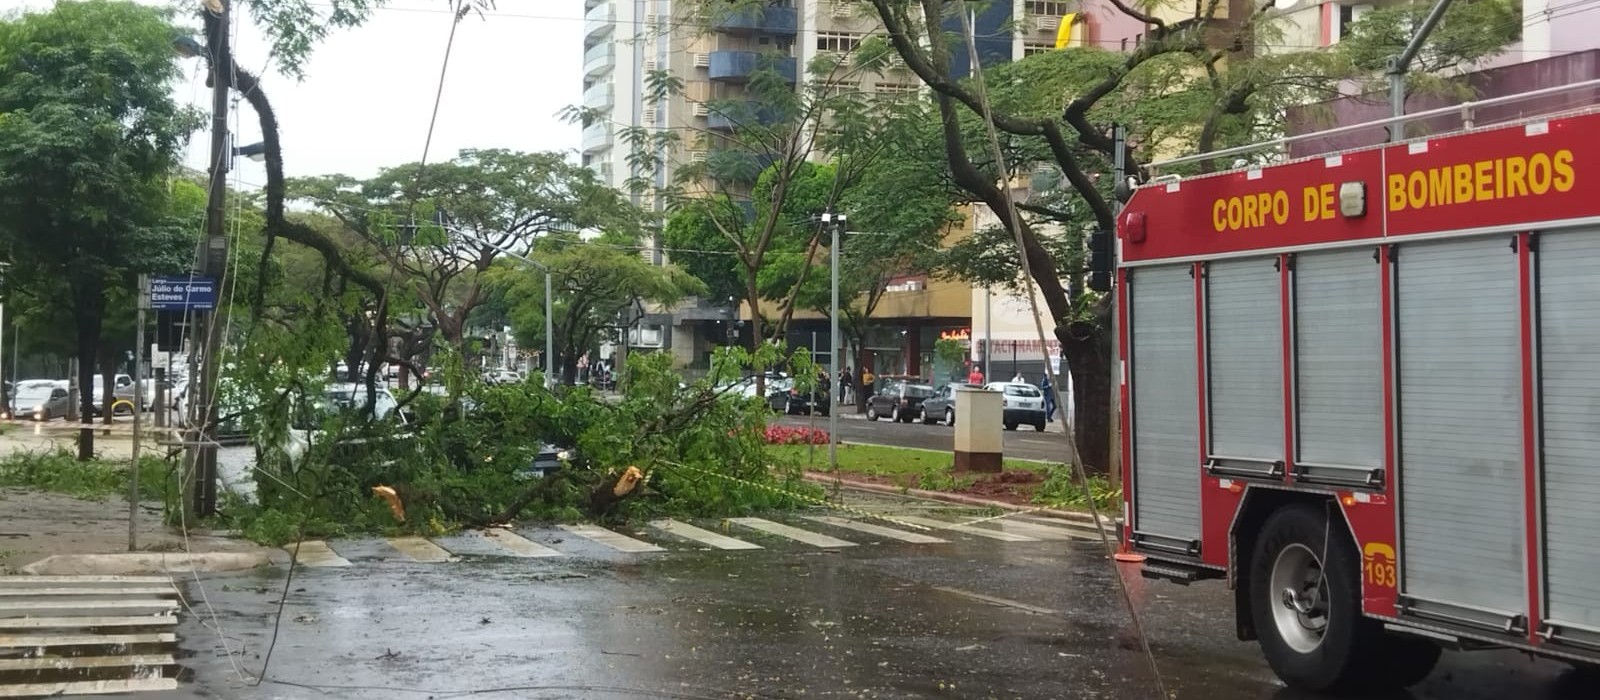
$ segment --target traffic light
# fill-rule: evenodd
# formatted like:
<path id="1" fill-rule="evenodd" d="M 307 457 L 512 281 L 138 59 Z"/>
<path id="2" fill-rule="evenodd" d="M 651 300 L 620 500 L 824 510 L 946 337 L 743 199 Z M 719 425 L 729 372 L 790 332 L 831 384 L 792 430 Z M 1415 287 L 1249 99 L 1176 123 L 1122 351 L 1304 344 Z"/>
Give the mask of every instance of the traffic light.
<path id="1" fill-rule="evenodd" d="M 1109 292 L 1112 286 L 1111 277 L 1115 265 L 1113 247 L 1112 234 L 1104 230 L 1095 230 L 1090 234 L 1088 242 L 1089 253 L 1088 262 L 1088 288 L 1100 292 Z"/>

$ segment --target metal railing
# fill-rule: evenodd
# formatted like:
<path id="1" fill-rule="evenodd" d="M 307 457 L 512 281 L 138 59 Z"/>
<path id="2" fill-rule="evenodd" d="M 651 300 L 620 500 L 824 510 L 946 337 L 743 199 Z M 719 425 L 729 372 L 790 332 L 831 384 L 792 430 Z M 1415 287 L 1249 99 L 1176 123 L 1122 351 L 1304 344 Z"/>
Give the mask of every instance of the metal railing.
<path id="1" fill-rule="evenodd" d="M 1507 106 L 1522 102 L 1560 96 L 1585 90 L 1600 91 L 1600 79 L 1590 80 L 1464 103 L 1456 105 L 1301 134 L 1230 148 L 1192 155 L 1152 163 L 1146 166 L 1152 176 L 1159 175 L 1162 169 L 1205 161 L 1240 157 L 1275 149 L 1286 150 L 1289 145 L 1319 139 L 1325 139 L 1433 119 L 1460 117 L 1463 126 L 1446 132 L 1415 137 L 1411 140 L 1431 138 L 1490 125 L 1477 119 L 1478 113 L 1488 108 Z M 1543 118 L 1585 110 L 1593 106 L 1597 99 L 1592 96 L 1578 100 L 1584 104 L 1567 104 L 1560 108 L 1532 114 L 1518 114 L 1515 118 L 1495 124 Z M 1375 147 L 1389 144 L 1372 144 Z"/>

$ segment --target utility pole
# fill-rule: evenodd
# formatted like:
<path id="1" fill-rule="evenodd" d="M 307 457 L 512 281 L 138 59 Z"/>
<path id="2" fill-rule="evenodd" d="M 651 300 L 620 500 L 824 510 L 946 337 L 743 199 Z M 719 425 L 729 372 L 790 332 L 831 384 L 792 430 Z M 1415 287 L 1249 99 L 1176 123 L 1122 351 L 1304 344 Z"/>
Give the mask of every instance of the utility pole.
<path id="1" fill-rule="evenodd" d="M 135 392 L 134 401 L 128 525 L 128 552 L 137 551 L 137 519 L 140 497 L 141 420 L 144 409 L 143 368 L 145 350 L 146 311 L 151 304 L 149 275 L 140 275 L 136 317 L 136 334 L 135 365 L 133 373 Z"/>
<path id="2" fill-rule="evenodd" d="M 842 352 L 839 325 L 840 303 L 839 284 L 842 253 L 841 248 L 841 240 L 847 227 L 847 220 L 845 214 L 823 213 L 823 222 L 831 225 L 832 233 L 830 241 L 830 344 L 832 348 L 830 354 L 830 373 L 834 380 L 842 385 L 839 357 Z M 829 469 L 833 472 L 837 473 L 838 409 L 831 409 L 829 413 Z M 857 392 L 865 391 L 865 387 L 858 387 Z"/>
<path id="3" fill-rule="evenodd" d="M 217 289 L 221 290 L 226 268 L 227 241 L 225 235 L 226 176 L 230 152 L 227 125 L 232 60 L 229 44 L 230 0 L 216 0 L 203 3 L 216 18 L 207 23 L 207 41 L 213 90 L 209 185 L 205 234 L 197 251 L 199 275 L 215 280 Z M 193 414 L 196 419 L 187 432 L 188 467 L 186 471 L 184 503 L 193 517 L 206 517 L 214 514 L 216 505 L 216 407 L 215 392 L 219 371 L 221 324 L 216 322 L 219 309 L 195 311 L 202 355 L 200 376 L 191 376 Z"/>

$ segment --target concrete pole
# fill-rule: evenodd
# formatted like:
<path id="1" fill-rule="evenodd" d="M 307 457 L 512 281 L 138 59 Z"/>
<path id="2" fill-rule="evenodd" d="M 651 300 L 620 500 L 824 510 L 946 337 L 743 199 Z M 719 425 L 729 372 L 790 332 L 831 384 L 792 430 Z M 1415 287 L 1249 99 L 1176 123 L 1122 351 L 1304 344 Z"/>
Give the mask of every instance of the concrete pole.
<path id="1" fill-rule="evenodd" d="M 142 385 L 142 372 L 145 350 L 145 332 L 146 312 L 150 298 L 149 289 L 150 283 L 148 275 L 139 275 L 139 296 L 136 317 L 136 339 L 134 377 L 134 397 L 132 451 L 130 482 L 128 526 L 128 552 L 137 551 L 137 519 L 140 497 L 141 418 L 144 407 L 144 393 Z"/>
<path id="2" fill-rule="evenodd" d="M 830 372 L 835 381 L 841 381 L 839 356 L 841 352 L 839 324 L 840 304 L 839 284 L 841 256 L 841 239 L 846 228 L 846 217 L 842 214 L 824 214 L 824 223 L 832 223 L 832 233 L 830 244 L 830 343 L 833 348 L 830 354 Z M 837 473 L 838 414 L 840 409 L 832 409 L 829 413 L 829 470 Z M 863 391 L 865 387 L 858 387 L 857 391 Z"/>
<path id="3" fill-rule="evenodd" d="M 545 387 L 548 391 L 555 387 L 555 366 L 556 358 L 554 352 L 553 329 L 553 286 L 551 270 L 544 267 L 545 285 Z"/>
<path id="4" fill-rule="evenodd" d="M 205 234 L 200 244 L 199 259 L 202 275 L 213 279 L 219 298 L 226 269 L 226 237 L 225 226 L 226 176 L 230 152 L 227 125 L 232 62 L 229 44 L 230 0 L 221 0 L 213 32 L 207 37 L 213 86 L 209 184 Z M 216 404 L 214 393 L 220 367 L 221 330 L 216 318 L 222 309 L 196 312 L 202 351 L 200 375 L 190 377 L 192 401 L 195 406 L 195 428 L 186 440 L 191 446 L 190 476 L 195 481 L 190 498 L 183 499 L 192 516 L 207 517 L 214 514 L 216 505 Z"/>

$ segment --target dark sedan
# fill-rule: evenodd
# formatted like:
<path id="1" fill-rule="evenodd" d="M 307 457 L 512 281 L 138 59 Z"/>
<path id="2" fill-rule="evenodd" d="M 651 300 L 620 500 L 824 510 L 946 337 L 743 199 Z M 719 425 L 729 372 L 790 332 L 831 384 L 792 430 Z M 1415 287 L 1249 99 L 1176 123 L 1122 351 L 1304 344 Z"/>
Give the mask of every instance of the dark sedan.
<path id="1" fill-rule="evenodd" d="M 869 421 L 875 421 L 883 417 L 900 422 L 910 422 L 923 416 L 923 402 L 937 393 L 931 385 L 912 383 L 901 380 L 885 380 L 877 393 L 867 400 L 866 416 Z"/>
<path id="2" fill-rule="evenodd" d="M 940 387 L 937 394 L 923 401 L 922 416 L 923 423 L 933 424 L 942 422 L 953 427 L 955 420 L 956 391 L 963 388 L 981 390 L 983 386 L 974 384 L 962 383 L 949 383 Z"/>

